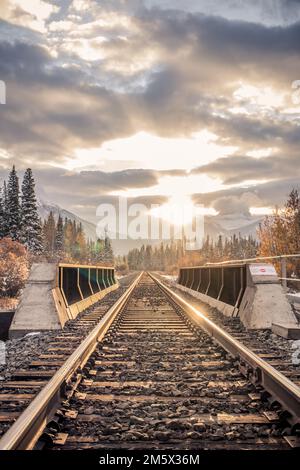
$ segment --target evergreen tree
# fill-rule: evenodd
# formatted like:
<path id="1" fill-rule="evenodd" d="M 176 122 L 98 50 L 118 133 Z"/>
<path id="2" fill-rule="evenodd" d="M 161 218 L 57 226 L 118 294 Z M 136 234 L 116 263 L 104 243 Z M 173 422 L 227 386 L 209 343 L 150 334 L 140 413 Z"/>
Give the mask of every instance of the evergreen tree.
<path id="1" fill-rule="evenodd" d="M 70 220 L 66 218 L 65 220 L 64 227 L 64 238 L 65 252 L 70 255 L 72 254 L 73 244 L 74 243 L 73 236 L 73 228 L 71 220 Z"/>
<path id="2" fill-rule="evenodd" d="M 243 259 L 257 256 L 258 244 L 252 237 L 245 238 L 234 235 L 230 239 L 225 238 L 224 243 L 221 234 L 215 242 L 211 237 L 206 237 L 203 247 L 199 250 L 189 251 L 184 250 L 185 240 L 178 240 L 175 244 L 172 240 L 170 244 L 161 243 L 152 248 L 151 245 L 143 246 L 139 249 L 130 250 L 127 257 L 127 263 L 130 270 L 144 270 L 151 269 L 161 271 L 166 270 L 173 273 L 177 272 L 179 266 L 192 266 L 201 265 L 210 262 L 216 262 L 228 259 Z"/>
<path id="3" fill-rule="evenodd" d="M 43 230 L 44 246 L 46 255 L 51 256 L 53 256 L 55 248 L 56 228 L 56 226 L 54 218 L 52 211 L 51 211 L 48 217 L 48 218 L 44 223 Z"/>
<path id="4" fill-rule="evenodd" d="M 55 237 L 54 248 L 56 253 L 60 258 L 63 254 L 64 250 L 64 227 L 63 220 L 61 216 L 59 216 L 57 223 Z"/>
<path id="5" fill-rule="evenodd" d="M 2 194 L 2 200 L 4 212 L 3 218 L 4 220 L 4 236 L 6 237 L 8 234 L 8 199 L 7 184 L 5 180 L 4 182 Z"/>
<path id="6" fill-rule="evenodd" d="M 22 184 L 21 207 L 21 236 L 20 240 L 32 253 L 39 254 L 43 251 L 43 245 L 41 221 L 38 215 L 37 204 L 35 193 L 35 184 L 32 171 L 29 167 L 25 172 Z"/>
<path id="7" fill-rule="evenodd" d="M 223 242 L 222 235 L 219 235 L 219 236 L 216 248 L 217 254 L 220 259 L 222 259 L 223 255 Z"/>
<path id="8" fill-rule="evenodd" d="M 7 207 L 7 188 L 6 181 L 4 181 L 2 192 L 0 189 L 0 213 L 1 211 L 0 220 L 0 238 L 4 238 L 4 237 L 8 236 L 8 228 Z"/>
<path id="9" fill-rule="evenodd" d="M 103 252 L 104 258 L 104 262 L 107 263 L 112 264 L 114 260 L 113 250 L 112 248 L 111 241 L 107 233 L 108 232 L 105 232 L 104 249 L 104 254 Z"/>
<path id="10" fill-rule="evenodd" d="M 4 238 L 5 236 L 5 223 L 4 216 L 5 212 L 4 205 L 3 191 L 1 187 L 0 189 L 0 239 Z"/>
<path id="11" fill-rule="evenodd" d="M 75 236 L 75 254 L 77 261 L 81 261 L 87 258 L 87 245 L 81 222 L 77 227 L 75 220 L 73 223 L 73 228 Z"/>
<path id="12" fill-rule="evenodd" d="M 276 209 L 271 216 L 266 216 L 262 223 L 260 225 L 258 234 L 260 241 L 260 256 L 275 256 L 285 254 L 294 254 L 300 252 L 300 198 L 297 189 L 293 189 L 290 194 L 283 210 Z M 289 278 L 293 275 L 300 276 L 300 262 L 287 263 L 287 274 Z"/>
<path id="13" fill-rule="evenodd" d="M 153 254 L 151 245 L 147 245 L 145 252 L 144 261 L 144 269 L 147 270 L 151 270 L 152 268 L 152 258 Z"/>
<path id="14" fill-rule="evenodd" d="M 9 237 L 13 240 L 19 240 L 21 236 L 21 216 L 19 194 L 19 181 L 14 165 L 9 175 L 7 190 L 7 233 Z"/>
<path id="15" fill-rule="evenodd" d="M 97 264 L 102 262 L 103 260 L 104 244 L 103 240 L 99 239 L 97 239 L 96 243 L 93 244 L 93 249 L 91 258 L 93 262 Z"/>

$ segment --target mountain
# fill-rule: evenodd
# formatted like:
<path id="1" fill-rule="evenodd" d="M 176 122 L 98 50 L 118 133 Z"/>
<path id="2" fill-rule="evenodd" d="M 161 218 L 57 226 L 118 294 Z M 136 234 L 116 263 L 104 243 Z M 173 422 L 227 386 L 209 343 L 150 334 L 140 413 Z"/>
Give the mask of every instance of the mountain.
<path id="1" fill-rule="evenodd" d="M 216 216 L 206 216 L 205 221 L 204 229 L 206 235 L 209 235 L 212 239 L 216 239 L 220 235 L 225 238 L 229 238 L 235 234 L 237 235 L 239 234 L 243 237 L 251 235 L 252 237 L 257 238 L 257 231 L 259 224 L 263 219 L 264 217 L 253 216 L 250 214 L 246 214 L 242 213 L 240 214 L 234 213 L 236 214 L 228 214 L 224 215 L 220 214 Z"/>
<path id="2" fill-rule="evenodd" d="M 81 223 L 87 238 L 92 240 L 96 240 L 96 225 L 92 223 L 81 218 L 68 210 L 64 209 L 57 205 L 49 202 L 44 201 L 38 197 L 38 209 L 39 215 L 42 220 L 46 219 L 49 215 L 52 210 L 55 219 L 57 220 L 60 214 L 63 219 L 67 218 L 77 223 Z"/>
<path id="3" fill-rule="evenodd" d="M 206 216 L 204 226 L 205 236 L 209 235 L 212 239 L 216 240 L 219 235 L 229 238 L 234 235 L 249 236 L 257 237 L 257 227 L 264 217 L 259 217 L 248 214 L 240 213 L 242 214 L 228 214 L 224 215 L 220 214 L 216 216 Z M 64 219 L 66 217 L 71 220 L 82 224 L 85 233 L 87 238 L 93 240 L 97 239 L 96 230 L 96 225 L 53 203 L 46 202 L 39 198 L 38 201 L 38 209 L 40 217 L 44 220 L 52 211 L 55 218 L 57 219 L 59 215 Z M 139 248 L 144 244 L 158 245 L 161 241 L 148 239 L 144 240 L 123 240 L 115 239 L 114 234 L 108 233 L 112 240 L 112 244 L 115 255 L 123 255 L 128 253 L 128 251 L 134 248 Z"/>

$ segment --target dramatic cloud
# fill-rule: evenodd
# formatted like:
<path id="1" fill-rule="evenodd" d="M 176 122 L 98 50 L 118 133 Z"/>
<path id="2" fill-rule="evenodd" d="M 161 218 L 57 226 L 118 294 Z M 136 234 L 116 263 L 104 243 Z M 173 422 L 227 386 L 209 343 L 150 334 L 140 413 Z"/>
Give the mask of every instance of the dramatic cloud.
<path id="1" fill-rule="evenodd" d="M 51 3 L 43 0 L 3 0 L 1 4 L 0 37 L 0 77 L 7 85 L 7 105 L 0 105 L 0 168 L 6 170 L 14 163 L 20 168 L 31 166 L 36 172 L 46 192 L 55 194 L 61 204 L 92 208 L 97 197 L 126 192 L 144 197 L 158 196 L 164 184 L 171 196 L 177 191 L 201 193 L 200 198 L 220 212 L 226 206 L 247 211 L 251 205 L 273 205 L 271 188 L 279 186 L 282 199 L 299 171 L 300 109 L 291 86 L 299 77 L 300 6 L 298 1 L 285 0 L 253 1 L 159 1 L 154 0 L 108 1 L 63 0 Z M 258 192 L 255 200 L 244 199 L 241 204 L 234 198 L 249 192 Z M 165 140 L 166 144 L 157 145 L 157 139 Z M 125 155 L 120 150 L 123 143 Z"/>
<path id="2" fill-rule="evenodd" d="M 193 170 L 192 173 L 200 173 L 209 174 L 217 177 L 222 178 L 223 182 L 228 185 L 240 183 L 241 181 L 278 180 L 276 179 L 290 178 L 297 175 L 300 177 L 299 154 L 293 155 L 275 155 L 271 157 L 261 158 L 255 158 L 247 156 L 234 156 L 231 158 L 225 158 L 219 159 L 209 164 Z"/>

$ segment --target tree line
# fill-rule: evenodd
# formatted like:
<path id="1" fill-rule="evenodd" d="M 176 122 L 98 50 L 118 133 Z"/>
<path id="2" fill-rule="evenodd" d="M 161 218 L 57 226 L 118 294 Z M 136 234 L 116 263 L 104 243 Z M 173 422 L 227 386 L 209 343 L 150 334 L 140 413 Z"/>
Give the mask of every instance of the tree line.
<path id="1" fill-rule="evenodd" d="M 8 238 L 23 245 L 31 256 L 42 260 L 55 261 L 99 263 L 112 263 L 114 258 L 111 243 L 107 236 L 102 240 L 93 241 L 87 240 L 81 223 L 59 216 L 56 221 L 52 211 L 44 221 L 39 217 L 34 177 L 31 168 L 26 169 L 21 185 L 14 165 L 7 179 L 0 188 L 0 239 Z"/>
<path id="2" fill-rule="evenodd" d="M 126 258 L 126 261 L 130 270 L 150 270 L 167 271 L 176 269 L 178 265 L 178 260 L 182 258 L 184 254 L 184 243 L 181 239 L 180 240 L 172 241 L 168 244 L 161 243 L 160 245 L 150 246 L 152 245 L 144 245 L 139 249 L 130 250 Z"/>
<path id="3" fill-rule="evenodd" d="M 70 219 L 59 216 L 56 223 L 52 211 L 44 222 L 42 228 L 44 244 L 44 253 L 48 259 L 57 260 L 62 260 L 69 262 L 95 263 L 112 264 L 114 260 L 114 256 L 113 251 L 109 237 L 105 236 L 105 240 L 97 239 L 97 241 L 87 240 L 83 229 L 82 224 Z"/>
<path id="4" fill-rule="evenodd" d="M 290 193 L 283 209 L 275 208 L 272 215 L 265 217 L 263 221 L 259 226 L 258 235 L 260 243 L 260 247 L 259 252 L 260 256 L 278 256 L 284 254 L 300 254 L 300 198 L 299 191 L 294 188 Z M 300 260 L 296 259 L 297 258 L 288 260 L 287 267 L 287 273 L 288 277 L 295 276 L 300 278 Z"/>
<path id="5" fill-rule="evenodd" d="M 276 207 L 271 215 L 265 216 L 263 220 L 259 225 L 257 232 L 257 239 L 251 236 L 245 237 L 234 235 L 229 238 L 220 236 L 215 240 L 208 236 L 204 242 L 202 248 L 196 251 L 186 251 L 184 240 L 156 246 L 147 245 L 140 248 L 131 250 L 128 255 L 119 261 L 123 268 L 127 267 L 132 270 L 158 270 L 176 273 L 180 266 L 202 265 L 208 262 L 219 262 L 229 260 L 238 260 L 251 258 L 279 256 L 283 254 L 300 254 L 300 195 L 298 190 L 294 188 L 290 193 L 282 209 Z M 287 277 L 295 277 L 300 278 L 300 259 L 295 258 L 287 260 Z M 274 264 L 280 273 L 280 264 L 273 260 L 269 261 Z M 300 288 L 298 283 L 296 287 Z"/>
<path id="6" fill-rule="evenodd" d="M 176 273 L 179 266 L 186 266 L 201 265 L 207 262 L 218 262 L 233 259 L 240 259 L 251 258 L 257 256 L 259 245 L 257 241 L 251 236 L 245 237 L 234 235 L 230 238 L 224 238 L 220 235 L 217 240 L 213 240 L 211 237 L 207 236 L 201 249 L 191 251 L 185 249 L 185 240 L 172 241 L 166 244 L 162 243 L 158 246 L 144 245 L 139 249 L 134 249 L 129 252 L 126 259 L 129 269 L 134 270 L 153 270 L 166 271 L 172 273 Z M 124 258 L 123 263 L 126 263 Z"/>
<path id="7" fill-rule="evenodd" d="M 3 187 L 0 190 L 0 238 L 8 237 L 13 241 L 17 241 L 21 243 L 31 252 L 35 254 L 41 254 L 43 250 L 43 242 L 41 221 L 38 215 L 35 193 L 35 185 L 32 170 L 29 168 L 25 171 L 20 192 L 19 181 L 14 165 L 8 177 L 8 182 L 4 181 Z"/>

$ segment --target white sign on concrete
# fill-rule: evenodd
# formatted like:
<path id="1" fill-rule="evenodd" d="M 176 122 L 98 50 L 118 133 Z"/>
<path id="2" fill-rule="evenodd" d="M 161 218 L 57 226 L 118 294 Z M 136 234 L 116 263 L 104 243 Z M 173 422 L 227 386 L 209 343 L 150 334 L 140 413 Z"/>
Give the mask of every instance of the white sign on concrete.
<path id="1" fill-rule="evenodd" d="M 263 265 L 259 264 L 254 264 L 250 265 L 250 271 L 252 275 L 263 276 L 277 276 L 277 273 L 274 266 L 272 265 L 267 264 Z"/>

